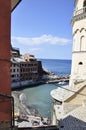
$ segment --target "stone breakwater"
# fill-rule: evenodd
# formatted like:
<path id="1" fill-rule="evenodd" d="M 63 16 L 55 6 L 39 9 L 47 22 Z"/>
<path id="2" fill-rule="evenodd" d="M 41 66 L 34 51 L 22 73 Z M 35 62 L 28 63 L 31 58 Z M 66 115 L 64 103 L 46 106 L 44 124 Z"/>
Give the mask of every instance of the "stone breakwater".
<path id="1" fill-rule="evenodd" d="M 36 106 L 32 105 L 31 107 L 31 105 L 27 105 L 27 101 L 26 97 L 23 93 L 15 91 L 14 92 L 13 90 L 12 95 L 14 98 L 14 113 L 15 121 L 15 125 L 19 127 L 27 127 L 38 126 L 49 125 L 51 124 L 51 120 L 49 118 L 45 118 L 41 117 L 41 116 L 37 109 L 36 110 Z"/>
<path id="2" fill-rule="evenodd" d="M 69 74 L 61 75 L 57 75 L 51 72 L 46 69 L 45 69 L 43 74 L 42 81 L 46 83 L 52 83 L 65 82 L 69 82 L 69 76 L 70 78 Z"/>

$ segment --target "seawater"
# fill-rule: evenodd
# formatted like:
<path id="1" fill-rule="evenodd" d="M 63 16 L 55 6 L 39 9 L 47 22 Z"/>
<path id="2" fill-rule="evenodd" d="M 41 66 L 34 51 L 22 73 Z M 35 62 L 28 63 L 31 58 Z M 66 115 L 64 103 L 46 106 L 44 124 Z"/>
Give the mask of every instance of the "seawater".
<path id="1" fill-rule="evenodd" d="M 58 75 L 69 74 L 70 74 L 71 70 L 71 60 L 63 60 L 57 59 L 59 60 L 55 59 L 40 59 L 42 62 L 43 67 L 54 73 Z"/>
<path id="2" fill-rule="evenodd" d="M 50 95 L 50 93 L 52 90 L 57 88 L 57 86 L 53 84 L 43 84 L 45 85 L 40 85 L 24 89 L 25 90 L 21 90 L 21 92 L 22 92 L 26 95 L 27 99 L 28 106 L 29 105 L 35 105 L 39 112 L 43 117 L 51 117 L 52 111 L 52 99 Z M 70 74 L 71 68 L 71 60 L 60 60 L 40 59 L 42 62 L 43 67 L 54 73 L 58 75 L 66 74 Z"/>
<path id="3" fill-rule="evenodd" d="M 43 84 L 45 85 L 40 85 L 35 87 L 29 88 L 22 90 L 22 92 L 26 95 L 27 99 L 28 106 L 29 105 L 35 105 L 41 116 L 46 117 L 51 117 L 52 109 L 52 100 L 50 94 L 51 90 L 55 89 L 58 87 L 52 84 Z"/>

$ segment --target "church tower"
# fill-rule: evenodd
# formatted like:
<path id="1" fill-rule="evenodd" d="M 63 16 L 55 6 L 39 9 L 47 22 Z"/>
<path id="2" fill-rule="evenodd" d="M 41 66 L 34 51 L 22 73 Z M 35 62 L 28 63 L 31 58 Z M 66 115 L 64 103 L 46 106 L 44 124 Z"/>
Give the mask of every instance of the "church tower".
<path id="1" fill-rule="evenodd" d="M 75 8 L 72 20 L 73 34 L 73 45 L 72 60 L 71 76 L 70 79 L 70 86 L 74 86 L 74 84 L 78 82 L 85 81 L 86 79 L 86 0 L 75 0 Z"/>

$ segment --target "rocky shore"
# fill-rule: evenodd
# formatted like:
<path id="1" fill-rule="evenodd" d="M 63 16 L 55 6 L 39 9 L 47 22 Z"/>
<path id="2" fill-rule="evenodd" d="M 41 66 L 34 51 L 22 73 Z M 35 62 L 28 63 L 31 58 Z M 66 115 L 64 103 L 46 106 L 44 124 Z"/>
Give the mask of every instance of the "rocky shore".
<path id="1" fill-rule="evenodd" d="M 33 105 L 31 106 L 32 105 L 27 105 L 27 101 L 26 96 L 22 93 L 17 91 L 13 91 L 12 94 L 12 95 L 14 98 L 14 111 L 15 125 L 19 127 L 25 127 L 40 126 L 49 125 L 51 124 L 51 120 L 48 118 L 43 118 L 40 114 L 36 108 L 37 107 Z"/>
<path id="2" fill-rule="evenodd" d="M 44 81 L 46 81 L 46 83 L 50 83 L 57 82 L 57 83 L 63 81 L 67 82 L 68 80 L 69 82 L 69 74 L 61 75 L 57 75 L 51 72 L 50 72 L 46 69 L 44 69 L 44 73 L 42 79 Z"/>

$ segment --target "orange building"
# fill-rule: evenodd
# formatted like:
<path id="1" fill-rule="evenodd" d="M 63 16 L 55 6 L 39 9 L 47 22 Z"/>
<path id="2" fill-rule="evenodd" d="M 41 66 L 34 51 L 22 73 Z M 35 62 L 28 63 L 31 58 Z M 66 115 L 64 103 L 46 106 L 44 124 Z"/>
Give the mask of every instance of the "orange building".
<path id="1" fill-rule="evenodd" d="M 10 57 L 11 59 L 10 55 L 11 45 L 10 46 L 11 40 L 10 42 L 11 36 L 11 11 L 13 11 L 17 5 L 18 5 L 21 0 L 0 0 L 0 130 L 3 127 L 8 126 L 10 126 L 8 127 L 13 126 L 13 121 L 12 123 L 13 118 L 12 113 L 13 109 L 12 104 L 13 98 L 11 96 L 11 89 L 10 68 Z"/>

